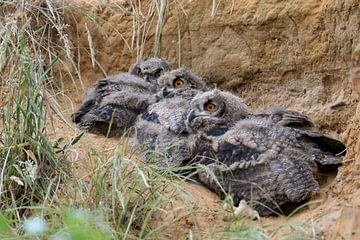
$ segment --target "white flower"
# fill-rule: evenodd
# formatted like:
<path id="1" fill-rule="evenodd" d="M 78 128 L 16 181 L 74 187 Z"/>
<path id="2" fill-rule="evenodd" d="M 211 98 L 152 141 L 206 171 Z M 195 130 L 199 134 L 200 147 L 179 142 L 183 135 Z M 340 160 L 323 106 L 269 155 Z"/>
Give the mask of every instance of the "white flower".
<path id="1" fill-rule="evenodd" d="M 35 218 L 30 218 L 25 220 L 23 224 L 23 227 L 26 234 L 31 235 L 41 235 L 46 231 L 48 227 L 46 222 L 43 218 L 39 217 L 33 217 Z"/>

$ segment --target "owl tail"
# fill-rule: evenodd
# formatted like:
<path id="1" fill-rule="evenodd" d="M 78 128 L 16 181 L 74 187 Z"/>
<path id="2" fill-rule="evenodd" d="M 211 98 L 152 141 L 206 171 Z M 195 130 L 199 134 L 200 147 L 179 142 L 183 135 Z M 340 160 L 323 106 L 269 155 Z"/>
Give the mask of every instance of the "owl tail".
<path id="1" fill-rule="evenodd" d="M 322 154 L 322 155 L 319 156 L 319 155 L 315 157 L 315 160 L 318 164 L 318 171 L 321 173 L 325 174 L 329 173 L 329 174 L 333 173 L 337 173 L 338 167 L 342 165 L 342 160 L 341 158 L 336 156 L 326 155 Z"/>
<path id="2" fill-rule="evenodd" d="M 307 132 L 306 135 L 308 139 L 307 140 L 313 143 L 317 146 L 318 150 L 321 150 L 325 154 L 330 156 L 331 154 L 335 157 L 345 156 L 346 154 L 346 148 L 345 144 L 340 141 L 330 137 L 317 133 L 315 133 Z"/>
<path id="3" fill-rule="evenodd" d="M 313 148 L 309 150 L 312 155 L 312 159 L 317 163 L 318 169 L 320 173 L 337 173 L 338 167 L 342 165 L 342 158 L 340 158 L 346 154 L 346 146 L 340 141 L 323 135 L 318 133 L 307 132 L 306 135 L 308 139 L 306 140 L 315 144 Z"/>

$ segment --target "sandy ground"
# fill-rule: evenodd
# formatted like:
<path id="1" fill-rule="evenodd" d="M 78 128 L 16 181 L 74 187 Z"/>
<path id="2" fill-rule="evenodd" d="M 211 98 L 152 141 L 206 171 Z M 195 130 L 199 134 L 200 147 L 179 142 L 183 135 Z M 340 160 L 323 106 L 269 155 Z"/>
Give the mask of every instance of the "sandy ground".
<path id="1" fill-rule="evenodd" d="M 316 203 L 291 217 L 290 221 L 299 221 L 309 225 L 308 235 L 314 234 L 321 239 L 360 239 L 360 163 L 359 154 L 360 108 L 357 95 L 352 91 L 348 77 L 350 56 L 353 45 L 360 40 L 360 10 L 358 1 L 350 0 L 344 3 L 322 0 L 288 2 L 258 1 L 224 1 L 218 4 L 215 16 L 211 12 L 211 1 L 201 0 L 197 1 L 180 1 L 182 9 L 170 4 L 167 21 L 162 37 L 162 55 L 175 65 L 186 65 L 202 76 L 209 83 L 236 93 L 256 112 L 271 104 L 278 104 L 308 114 L 315 122 L 318 129 L 344 141 L 348 147 L 348 152 L 336 178 L 323 187 Z M 155 21 L 149 25 L 149 30 L 144 46 L 129 48 L 126 43 L 138 46 L 138 42 L 131 42 L 133 36 L 134 24 L 133 18 L 108 4 L 99 2 L 92 5 L 81 4 L 86 10 L 97 14 L 103 21 L 100 26 L 93 24 L 81 14 L 74 13 L 68 20 L 71 27 L 69 37 L 80 47 L 73 51 L 74 58 L 80 55 L 81 78 L 72 80 L 64 76 L 64 90 L 70 100 L 64 100 L 60 106 L 68 125 L 55 118 L 55 132 L 53 137 L 65 135 L 71 137 L 79 133 L 71 122 L 69 115 L 80 105 L 84 91 L 98 79 L 105 75 L 127 70 L 135 60 L 139 51 L 151 55 L 153 49 Z M 173 206 L 158 217 L 154 222 L 166 223 L 186 212 L 189 207 L 201 212 L 194 221 L 186 216 L 164 230 L 164 235 L 186 238 L 190 229 L 197 228 L 199 239 L 210 237 L 200 234 L 210 229 L 218 233 L 227 223 L 221 218 L 224 213 L 220 199 L 213 193 L 201 186 L 188 183 L 181 183 L 191 196 L 190 206 L 185 207 L 181 199 L 173 199 Z M 105 153 L 112 151 L 120 140 L 86 134 L 75 148 L 79 154 L 76 159 L 76 174 L 90 176 L 86 154 L 87 150 L 92 148 Z M 262 219 L 260 224 L 275 226 L 289 221 L 286 217 L 271 217 Z M 90 46 L 96 49 L 96 59 L 103 67 L 93 66 L 89 54 Z M 274 238 L 287 231 L 291 231 L 291 227 L 284 227 Z M 146 14 L 147 0 L 142 7 L 143 19 Z M 92 38 L 92 46 L 89 45 L 89 31 Z M 180 38 L 181 48 L 177 44 Z M 143 30 L 139 24 L 139 32 Z"/>

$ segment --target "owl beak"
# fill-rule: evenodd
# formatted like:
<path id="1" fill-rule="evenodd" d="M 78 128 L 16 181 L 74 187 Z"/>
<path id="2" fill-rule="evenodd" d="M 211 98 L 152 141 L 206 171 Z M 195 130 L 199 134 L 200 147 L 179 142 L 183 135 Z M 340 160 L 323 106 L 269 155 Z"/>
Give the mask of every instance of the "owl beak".
<path id="1" fill-rule="evenodd" d="M 162 88 L 162 93 L 163 97 L 164 97 L 168 96 L 170 92 L 166 90 L 168 89 L 165 87 Z"/>
<path id="2" fill-rule="evenodd" d="M 192 122 L 192 120 L 196 117 L 195 110 L 193 110 L 193 109 L 189 111 L 187 115 L 187 122 L 190 122 L 188 123 Z"/>
<path id="3" fill-rule="evenodd" d="M 152 82 L 150 80 L 150 76 L 146 74 L 147 75 L 144 75 L 143 79 L 147 82 Z"/>
<path id="4" fill-rule="evenodd" d="M 156 95 L 156 99 L 159 100 L 165 98 L 169 93 L 166 89 L 166 87 L 162 87 L 164 88 L 160 89 Z"/>

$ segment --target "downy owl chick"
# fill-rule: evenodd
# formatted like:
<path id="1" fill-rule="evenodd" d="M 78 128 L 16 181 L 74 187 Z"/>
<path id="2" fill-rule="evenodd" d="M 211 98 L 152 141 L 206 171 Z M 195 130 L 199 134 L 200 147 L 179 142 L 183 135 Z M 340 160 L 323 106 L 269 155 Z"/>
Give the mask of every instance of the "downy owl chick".
<path id="1" fill-rule="evenodd" d="M 228 93 L 218 91 L 214 94 L 205 93 L 196 97 L 191 103 L 191 108 L 188 115 L 187 124 L 189 131 L 193 132 L 192 140 L 189 145 L 196 160 L 206 166 L 208 170 L 201 170 L 198 174 L 201 182 L 221 196 L 230 191 L 233 195 L 233 199 L 236 205 L 242 198 L 250 202 L 261 215 L 268 215 L 273 213 L 272 209 L 278 209 L 285 204 L 292 203 L 298 203 L 318 193 L 320 189 L 314 175 L 322 171 L 327 171 L 332 168 L 336 168 L 341 165 L 341 155 L 345 154 L 345 145 L 339 141 L 318 133 L 296 128 L 288 127 L 273 122 L 269 118 L 248 114 L 244 107 L 239 107 L 241 100 L 235 101 L 236 97 Z M 233 122 L 237 118 L 235 125 L 229 127 L 229 122 Z M 234 116 L 230 116 L 233 111 Z"/>
<path id="2" fill-rule="evenodd" d="M 185 123 L 187 113 L 190 106 L 191 99 L 198 93 L 207 89 L 205 84 L 201 79 L 186 68 L 181 68 L 166 73 L 158 79 L 160 89 L 157 95 L 157 102 L 149 106 L 146 112 L 139 116 L 136 126 L 136 134 L 138 143 L 145 147 L 145 160 L 154 162 L 158 167 L 164 167 L 169 165 L 173 166 L 177 166 L 181 165 L 184 159 L 188 159 L 189 155 L 188 149 L 185 146 L 187 135 Z"/>
<path id="3" fill-rule="evenodd" d="M 82 106 L 72 116 L 72 121 L 76 123 L 77 127 L 82 130 L 92 133 L 105 135 L 110 137 L 115 136 L 121 136 L 128 129 L 134 125 L 137 116 L 145 110 L 149 104 L 150 99 L 152 99 L 157 90 L 157 78 L 171 69 L 170 64 L 165 60 L 158 58 L 146 58 L 133 66 L 129 73 L 122 73 L 99 80 L 87 91 L 84 97 Z"/>
<path id="4" fill-rule="evenodd" d="M 194 98 L 191 104 L 194 106 L 194 110 L 189 112 L 190 117 L 194 114 L 200 114 L 203 112 L 208 113 L 207 108 L 211 109 L 214 105 L 212 103 L 216 104 L 219 108 L 209 116 L 205 119 L 201 119 L 201 124 L 205 124 L 207 128 L 212 128 L 216 126 L 223 128 L 228 128 L 232 126 L 241 119 L 253 117 L 253 118 L 264 119 L 279 125 L 300 128 L 310 128 L 314 126 L 312 120 L 307 116 L 298 112 L 285 109 L 279 106 L 273 106 L 266 109 L 262 112 L 258 114 L 253 114 L 249 112 L 247 107 L 241 98 L 229 92 L 228 92 L 215 89 L 198 95 Z M 200 123 L 196 121 L 192 121 L 194 130 L 198 128 Z M 225 109 L 223 106 L 229 106 Z"/>

